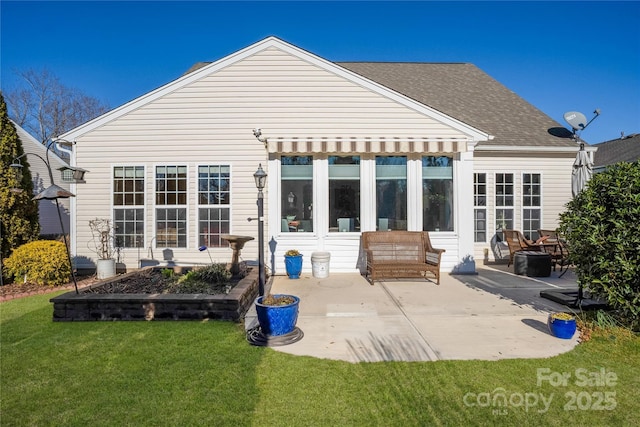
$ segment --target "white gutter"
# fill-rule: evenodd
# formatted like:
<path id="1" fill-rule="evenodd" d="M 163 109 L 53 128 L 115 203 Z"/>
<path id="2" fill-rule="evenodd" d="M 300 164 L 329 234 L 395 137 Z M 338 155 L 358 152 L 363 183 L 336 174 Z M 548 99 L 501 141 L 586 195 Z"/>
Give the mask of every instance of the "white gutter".
<path id="1" fill-rule="evenodd" d="M 474 151 L 495 152 L 495 151 L 508 152 L 538 152 L 542 151 L 564 153 L 575 153 L 580 149 L 579 146 L 571 147 L 536 146 L 515 146 L 493 145 L 477 145 Z M 589 152 L 593 152 L 597 151 L 598 147 L 585 146 L 585 151 Z"/>

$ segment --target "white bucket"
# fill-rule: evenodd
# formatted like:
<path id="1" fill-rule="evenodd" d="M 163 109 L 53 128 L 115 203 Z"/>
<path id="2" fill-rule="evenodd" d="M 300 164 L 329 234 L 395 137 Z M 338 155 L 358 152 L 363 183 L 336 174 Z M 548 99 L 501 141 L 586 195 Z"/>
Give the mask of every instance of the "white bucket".
<path id="1" fill-rule="evenodd" d="M 115 259 L 98 259 L 96 263 L 97 264 L 96 273 L 98 279 L 104 279 L 116 276 L 116 263 Z"/>
<path id="2" fill-rule="evenodd" d="M 330 252 L 313 252 L 311 256 L 312 269 L 313 277 L 318 278 L 325 278 L 329 276 Z"/>

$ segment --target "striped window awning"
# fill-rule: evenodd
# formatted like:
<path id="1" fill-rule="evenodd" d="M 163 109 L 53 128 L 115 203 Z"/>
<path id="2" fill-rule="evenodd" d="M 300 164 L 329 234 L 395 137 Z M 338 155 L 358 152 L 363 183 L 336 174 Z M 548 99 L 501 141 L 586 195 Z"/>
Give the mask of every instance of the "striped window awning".
<path id="1" fill-rule="evenodd" d="M 288 153 L 447 153 L 466 152 L 469 139 L 465 138 L 390 138 L 382 137 L 378 138 L 346 137 L 320 137 L 298 138 L 282 138 L 277 137 L 268 139 L 267 145 L 269 153 L 283 154 Z"/>

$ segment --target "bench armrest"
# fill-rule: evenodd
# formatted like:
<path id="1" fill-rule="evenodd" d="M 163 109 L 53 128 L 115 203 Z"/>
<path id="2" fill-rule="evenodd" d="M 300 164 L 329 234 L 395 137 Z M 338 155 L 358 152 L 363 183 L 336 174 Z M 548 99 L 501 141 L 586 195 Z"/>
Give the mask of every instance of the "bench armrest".
<path id="1" fill-rule="evenodd" d="M 446 252 L 445 251 L 444 249 L 430 248 L 430 249 L 426 251 L 425 258 L 426 263 L 439 266 L 441 259 L 442 253 Z"/>

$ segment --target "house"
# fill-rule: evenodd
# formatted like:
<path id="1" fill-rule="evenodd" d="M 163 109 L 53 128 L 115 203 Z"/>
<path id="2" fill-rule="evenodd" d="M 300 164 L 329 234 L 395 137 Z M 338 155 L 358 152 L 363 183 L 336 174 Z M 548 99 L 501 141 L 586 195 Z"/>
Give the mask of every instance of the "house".
<path id="1" fill-rule="evenodd" d="M 54 183 L 67 191 L 70 187 L 70 180 L 65 180 L 61 168 L 69 167 L 67 163 L 51 150 L 47 154 L 47 147 L 37 140 L 16 123 L 12 121 L 14 125 L 28 159 L 33 182 L 34 196 Z M 54 238 L 62 235 L 61 227 L 55 200 L 40 199 L 39 204 L 39 213 L 40 235 L 46 237 Z M 65 232 L 69 233 L 70 219 L 70 199 L 58 199 L 62 221 Z M 45 160 L 48 160 L 52 170 L 54 182 L 52 184 Z"/>
<path id="2" fill-rule="evenodd" d="M 532 236 L 538 228 L 556 228 L 559 213 L 571 196 L 571 169 L 578 147 L 567 130 L 472 64 L 390 63 L 335 63 L 271 36 L 215 62 L 194 66 L 187 74 L 60 136 L 76 143 L 71 164 L 90 170 L 85 184 L 72 188 L 77 196 L 72 205 L 73 252 L 82 263 L 94 256 L 86 249 L 91 238 L 88 221 L 97 217 L 111 218 L 117 227 L 115 236 L 122 263 L 134 269 L 146 258 L 175 263 L 225 261 L 232 255 L 221 234 L 257 236 L 256 213 L 257 190 L 252 176 L 260 164 L 268 174 L 265 196 L 265 258 L 272 273 L 284 273 L 283 253 L 294 247 L 305 255 L 304 270 L 311 271 L 310 255 L 315 251 L 329 251 L 331 272 L 357 272 L 362 265 L 361 231 L 401 229 L 430 231 L 434 246 L 447 249 L 442 262 L 443 272 L 474 273 L 476 260 L 509 256 L 496 230 L 515 227 Z M 241 252 L 245 260 L 258 259 L 258 243 L 253 239 Z M 208 254 L 197 250 L 202 244 L 209 248 Z"/>
<path id="3" fill-rule="evenodd" d="M 635 133 L 612 140 L 603 142 L 595 145 L 598 149 L 594 157 L 594 172 L 602 172 L 609 166 L 621 162 L 632 162 L 640 160 L 640 133 Z"/>

